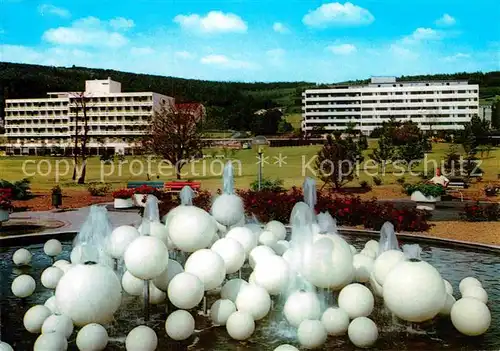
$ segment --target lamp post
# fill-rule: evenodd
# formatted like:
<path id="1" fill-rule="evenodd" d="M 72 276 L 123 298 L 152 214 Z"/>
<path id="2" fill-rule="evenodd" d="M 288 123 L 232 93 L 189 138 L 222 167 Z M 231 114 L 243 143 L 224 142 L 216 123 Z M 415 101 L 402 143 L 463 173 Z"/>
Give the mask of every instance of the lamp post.
<path id="1" fill-rule="evenodd" d="M 252 141 L 252 148 L 257 152 L 258 156 L 258 161 L 259 166 L 258 173 L 258 188 L 259 192 L 261 190 L 262 176 L 262 171 L 264 159 L 263 158 L 263 154 L 266 147 L 268 146 L 269 142 L 264 136 L 256 136 Z"/>

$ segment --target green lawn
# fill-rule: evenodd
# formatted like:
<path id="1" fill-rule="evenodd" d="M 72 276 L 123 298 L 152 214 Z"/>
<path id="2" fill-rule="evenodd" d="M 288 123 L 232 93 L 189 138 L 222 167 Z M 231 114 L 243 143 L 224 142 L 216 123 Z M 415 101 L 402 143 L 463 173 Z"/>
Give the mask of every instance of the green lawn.
<path id="1" fill-rule="evenodd" d="M 56 167 L 59 167 L 59 184 L 63 187 L 79 187 L 71 181 L 72 169 L 72 160 L 68 158 L 44 157 L 24 157 L 0 157 L 0 179 L 17 180 L 26 177 L 31 178 L 33 190 L 46 190 L 52 188 L 56 183 Z M 228 152 L 225 159 L 206 159 L 186 165 L 183 170 L 186 175 L 182 178 L 201 181 L 203 188 L 214 189 L 222 187 L 221 175 L 223 166 L 227 158 L 233 158 L 235 163 L 236 187 L 241 188 L 248 187 L 250 183 L 256 179 L 258 170 L 257 158 L 253 150 L 239 150 L 232 153 Z M 124 186 L 128 180 L 146 180 L 148 172 L 153 180 L 162 172 L 159 179 L 165 181 L 174 179 L 173 169 L 164 164 L 159 166 L 158 161 L 152 160 L 148 163 L 147 158 L 129 156 L 122 164 L 116 159 L 112 165 L 102 165 L 98 158 L 89 159 L 87 170 L 87 182 L 103 180 L 111 184 L 116 188 Z M 305 176 L 313 175 L 307 167 L 308 163 L 313 168 L 314 162 L 309 162 L 316 154 L 320 146 L 270 148 L 265 152 L 266 160 L 263 169 L 264 176 L 283 179 L 286 187 L 294 185 L 301 186 Z M 497 174 L 500 170 L 500 148 L 492 151 L 488 157 L 484 154 L 482 168 L 485 172 L 484 180 L 496 180 Z M 433 145 L 433 152 L 428 155 L 428 160 L 442 160 L 449 148 L 449 144 L 439 143 Z M 385 176 L 381 176 L 385 185 L 395 183 L 397 176 L 391 172 L 396 171 L 392 166 L 388 166 Z M 360 179 L 354 181 L 352 185 L 357 185 L 360 181 L 365 180 L 372 184 L 372 177 L 363 172 L 364 165 L 360 165 Z M 419 178 L 405 174 L 406 181 L 415 181 Z M 424 170 L 424 164 L 414 167 L 415 172 Z M 370 149 L 377 145 L 375 140 L 369 140 Z M 365 153 L 367 161 L 372 150 L 367 150 Z M 280 167 L 277 162 L 281 155 L 283 163 Z M 372 164 L 369 172 L 377 172 Z M 215 153 L 222 155 L 222 149 Z"/>

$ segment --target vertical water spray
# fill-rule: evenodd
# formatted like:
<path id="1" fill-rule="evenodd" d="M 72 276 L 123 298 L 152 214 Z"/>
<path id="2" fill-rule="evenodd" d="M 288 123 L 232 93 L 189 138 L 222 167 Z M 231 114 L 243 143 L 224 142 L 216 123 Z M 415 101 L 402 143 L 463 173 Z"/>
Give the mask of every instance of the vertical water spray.
<path id="1" fill-rule="evenodd" d="M 303 184 L 303 190 L 304 202 L 314 211 L 315 207 L 317 203 L 317 194 L 316 183 L 314 179 L 310 177 L 306 177 Z"/>
<path id="2" fill-rule="evenodd" d="M 384 252 L 390 250 L 399 250 L 399 244 L 395 232 L 394 225 L 389 222 L 385 222 L 380 231 L 380 235 L 378 256 Z"/>

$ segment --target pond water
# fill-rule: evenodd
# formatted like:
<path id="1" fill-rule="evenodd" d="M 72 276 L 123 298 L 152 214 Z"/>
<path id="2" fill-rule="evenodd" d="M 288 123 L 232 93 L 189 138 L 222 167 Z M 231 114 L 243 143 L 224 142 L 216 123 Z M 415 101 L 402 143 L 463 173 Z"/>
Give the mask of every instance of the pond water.
<path id="1" fill-rule="evenodd" d="M 455 299 L 460 297 L 458 287 L 460 280 L 467 276 L 474 276 L 481 280 L 490 297 L 488 303 L 492 316 L 492 323 L 487 333 L 479 337 L 465 337 L 456 331 L 448 318 L 438 318 L 423 325 L 412 325 L 395 322 L 383 306 L 382 301 L 378 300 L 374 313 L 370 316 L 376 323 L 379 329 L 379 339 L 372 350 L 429 350 L 433 349 L 464 350 L 500 350 L 500 284 L 498 277 L 500 270 L 500 255 L 496 252 L 489 252 L 458 248 L 448 245 L 420 243 L 423 249 L 422 258 L 436 267 L 444 278 L 450 281 L 453 286 Z M 52 264 L 52 260 L 43 253 L 43 242 L 23 245 L 33 253 L 31 266 L 19 269 L 13 265 L 12 254 L 22 246 L 0 247 L 1 309 L 1 339 L 12 345 L 16 351 L 31 350 L 38 335 L 28 333 L 23 326 L 23 316 L 30 307 L 36 304 L 42 304 L 53 294 L 52 290 L 45 289 L 40 282 L 40 277 L 43 270 Z M 280 344 L 289 343 L 299 347 L 295 339 L 294 331 L 277 322 L 283 319 L 278 302 L 273 311 L 263 320 L 256 322 L 256 330 L 251 339 L 243 343 L 233 341 L 228 335 L 224 327 L 212 327 L 210 321 L 195 310 L 191 311 L 196 320 L 196 333 L 186 342 L 173 342 L 166 336 L 164 325 L 167 316 L 166 309 L 173 312 L 174 306 L 159 305 L 151 306 L 151 318 L 146 324 L 155 330 L 159 339 L 158 350 L 240 350 L 271 351 Z M 144 323 L 143 319 L 142 298 L 132 297 L 124 293 L 123 304 L 115 315 L 117 321 L 106 327 L 110 336 L 110 341 L 106 350 L 125 350 L 125 337 L 130 330 Z M 32 275 L 37 282 L 37 288 L 34 294 L 23 301 L 13 296 L 10 287 L 14 278 L 22 273 Z M 329 337 L 323 349 L 357 350 L 346 337 Z M 343 235 L 346 240 L 360 250 L 370 238 L 365 235 Z M 56 258 L 69 260 L 71 248 L 71 238 L 67 234 L 63 244 L 63 252 Z M 76 350 L 76 330 L 69 340 L 69 350 Z M 246 265 L 242 271 L 242 278 L 247 279 L 252 270 Z M 400 240 L 401 244 L 419 243 L 415 240 Z M 217 299 L 217 296 L 208 296 L 208 306 Z"/>

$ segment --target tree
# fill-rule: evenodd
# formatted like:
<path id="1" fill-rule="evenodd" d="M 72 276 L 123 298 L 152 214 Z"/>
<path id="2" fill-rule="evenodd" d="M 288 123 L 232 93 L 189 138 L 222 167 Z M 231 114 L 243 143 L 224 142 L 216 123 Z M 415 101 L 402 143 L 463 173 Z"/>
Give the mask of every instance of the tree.
<path id="1" fill-rule="evenodd" d="M 398 160 L 404 160 L 409 165 L 413 165 L 414 162 L 423 158 L 426 152 L 430 151 L 432 147 L 426 135 L 421 130 L 415 122 L 407 121 L 401 125 L 394 129 L 394 133 L 392 136 L 392 141 L 395 146 L 395 152 L 393 157 Z"/>
<path id="2" fill-rule="evenodd" d="M 491 119 L 491 125 L 492 129 L 499 130 L 500 130 L 500 97 L 497 96 L 495 100 L 494 100 L 492 104 Z"/>
<path id="3" fill-rule="evenodd" d="M 5 130 L 6 131 L 4 127 L 2 126 L 0 126 L 0 135 L 5 134 Z"/>
<path id="4" fill-rule="evenodd" d="M 282 118 L 279 123 L 278 125 L 277 132 L 281 134 L 293 132 L 293 127 L 291 123 L 290 123 L 285 119 Z"/>
<path id="5" fill-rule="evenodd" d="M 74 162 L 74 167 L 72 179 L 76 181 L 77 169 L 79 163 L 79 155 L 81 158 L 81 162 L 82 166 L 79 178 L 78 179 L 78 184 L 84 184 L 86 176 L 87 145 L 89 128 L 88 125 L 88 120 L 87 113 L 89 106 L 90 97 L 85 94 L 85 92 L 78 92 L 74 93 L 70 93 L 70 111 L 75 113 L 75 123 L 74 146 L 73 152 Z M 83 130 L 83 134 L 80 138 L 80 117 L 79 113 L 81 109 L 82 114 Z"/>
<path id="6" fill-rule="evenodd" d="M 263 112 L 255 113 L 254 118 L 251 125 L 251 130 L 254 135 L 272 135 L 277 134 L 279 125 L 283 117 L 283 114 L 281 110 L 276 108 L 272 108 Z"/>
<path id="7" fill-rule="evenodd" d="M 178 110 L 173 106 L 165 103 L 160 105 L 159 109 L 155 110 L 147 133 L 142 140 L 142 146 L 145 151 L 161 157 L 172 164 L 175 168 L 176 178 L 181 180 L 181 169 L 193 158 L 200 157 L 204 144 L 196 116 L 193 112 L 188 109 Z"/>
<path id="8" fill-rule="evenodd" d="M 324 186 L 330 186 L 336 189 L 340 189 L 344 184 L 354 179 L 355 176 L 356 164 L 363 161 L 362 152 L 357 142 L 350 137 L 343 139 L 340 133 L 336 133 L 334 136 L 328 135 L 325 143 L 320 151 L 318 152 L 315 167 L 318 172 L 318 177 L 324 182 Z"/>
<path id="9" fill-rule="evenodd" d="M 369 145 L 368 146 L 368 141 L 366 135 L 362 134 L 359 137 L 359 147 L 363 150 L 367 150 Z"/>
<path id="10" fill-rule="evenodd" d="M 379 138 L 377 147 L 369 157 L 375 161 L 380 165 L 382 174 L 386 174 L 385 173 L 386 164 L 393 159 L 394 151 L 394 146 L 391 139 L 387 135 L 383 135 Z"/>

